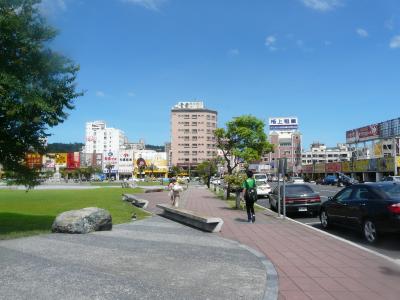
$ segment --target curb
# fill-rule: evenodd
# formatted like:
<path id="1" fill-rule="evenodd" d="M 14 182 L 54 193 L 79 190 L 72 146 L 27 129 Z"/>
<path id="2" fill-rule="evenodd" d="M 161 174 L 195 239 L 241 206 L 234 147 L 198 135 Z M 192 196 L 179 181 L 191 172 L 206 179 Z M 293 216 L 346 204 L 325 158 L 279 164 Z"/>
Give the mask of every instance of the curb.
<path id="1" fill-rule="evenodd" d="M 272 262 L 262 253 L 250 247 L 235 240 L 228 239 L 223 237 L 219 235 L 220 238 L 231 243 L 235 244 L 244 249 L 248 251 L 259 259 L 264 266 L 266 270 L 266 280 L 264 292 L 263 300 L 278 300 L 279 285 L 279 281 L 278 274 Z"/>
<path id="2" fill-rule="evenodd" d="M 278 299 L 279 285 L 278 275 L 276 270 L 274 266 L 271 261 L 267 259 L 265 255 L 258 251 L 246 245 L 242 244 L 238 242 L 239 246 L 247 250 L 260 259 L 261 263 L 265 266 L 266 270 L 266 279 L 265 290 L 263 300 L 274 300 Z"/>

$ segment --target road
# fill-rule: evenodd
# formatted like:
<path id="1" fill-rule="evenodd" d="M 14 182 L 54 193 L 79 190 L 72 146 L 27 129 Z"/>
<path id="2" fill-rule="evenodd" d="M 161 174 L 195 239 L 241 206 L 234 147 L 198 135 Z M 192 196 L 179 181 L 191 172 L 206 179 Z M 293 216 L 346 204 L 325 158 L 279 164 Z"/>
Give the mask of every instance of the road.
<path id="1" fill-rule="evenodd" d="M 344 228 L 335 227 L 326 231 L 332 234 L 350 241 L 379 253 L 400 261 L 400 236 L 396 235 L 385 235 L 378 245 L 372 246 L 365 242 L 361 234 L 361 233 Z M 310 185 L 316 192 L 320 194 L 321 200 L 323 202 L 327 200 L 329 196 L 333 196 L 343 188 L 341 188 L 334 186 L 327 186 L 311 184 Z M 319 229 L 323 231 L 318 217 L 312 217 L 308 215 L 300 214 L 288 216 L 297 221 Z M 269 208 L 269 203 L 268 199 L 261 198 L 257 203 L 262 206 Z M 276 187 L 277 183 L 269 183 L 272 188 Z"/>

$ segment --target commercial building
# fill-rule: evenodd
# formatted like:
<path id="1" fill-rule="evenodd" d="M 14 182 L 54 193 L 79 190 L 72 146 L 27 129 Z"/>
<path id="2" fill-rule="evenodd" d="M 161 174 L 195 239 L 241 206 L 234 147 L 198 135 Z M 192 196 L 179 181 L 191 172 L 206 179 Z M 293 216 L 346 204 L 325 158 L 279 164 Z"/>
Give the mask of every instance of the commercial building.
<path id="1" fill-rule="evenodd" d="M 370 125 L 346 131 L 346 142 L 351 155 L 349 161 L 326 163 L 318 163 L 303 165 L 303 173 L 308 176 L 316 177 L 321 177 L 326 174 L 340 172 L 344 173 L 362 181 L 380 181 L 384 176 L 395 175 L 399 174 L 400 159 L 399 152 L 400 130 L 400 118 Z"/>
<path id="2" fill-rule="evenodd" d="M 118 170 L 119 158 L 119 153 L 122 146 L 129 143 L 123 131 L 122 130 L 110 127 L 107 127 L 105 121 L 95 121 L 91 122 L 86 122 L 86 131 L 84 153 L 88 156 L 87 154 L 99 153 L 103 154 L 103 159 L 102 168 L 104 173 L 109 173 L 112 177 L 119 178 Z"/>
<path id="3" fill-rule="evenodd" d="M 178 166 L 190 171 L 190 169 L 195 167 L 204 160 L 211 159 L 217 155 L 216 142 L 214 135 L 214 131 L 217 127 L 217 111 L 206 109 L 203 102 L 180 102 L 171 108 L 171 141 L 170 160 L 172 166 Z"/>
<path id="4" fill-rule="evenodd" d="M 301 134 L 298 130 L 299 125 L 297 117 L 275 117 L 273 118 L 269 118 L 269 141 L 274 147 L 274 151 L 264 156 L 261 163 L 265 165 L 261 168 L 266 172 L 272 174 L 276 173 L 278 166 L 278 160 L 281 158 L 287 158 L 287 172 L 290 174 L 298 174 L 301 170 Z"/>
<path id="5" fill-rule="evenodd" d="M 346 144 L 339 144 L 335 147 L 327 147 L 326 145 L 319 142 L 315 142 L 310 146 L 310 150 L 302 150 L 302 165 L 317 163 L 329 163 L 334 162 L 349 161 L 352 155 L 352 152 Z"/>

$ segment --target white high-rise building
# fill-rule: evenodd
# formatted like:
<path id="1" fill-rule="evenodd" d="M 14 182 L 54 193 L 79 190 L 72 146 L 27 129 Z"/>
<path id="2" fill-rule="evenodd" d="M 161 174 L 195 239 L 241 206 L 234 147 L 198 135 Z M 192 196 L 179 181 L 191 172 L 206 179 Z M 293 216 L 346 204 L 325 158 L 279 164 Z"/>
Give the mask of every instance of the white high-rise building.
<path id="1" fill-rule="evenodd" d="M 87 122 L 86 125 L 85 150 L 85 153 L 100 153 L 113 152 L 117 153 L 122 145 L 127 142 L 124 132 L 119 129 L 107 127 L 105 121 L 96 121 L 92 122 Z"/>
<path id="2" fill-rule="evenodd" d="M 94 121 L 86 123 L 85 153 L 101 153 L 103 156 L 103 171 L 107 172 L 107 174 L 109 170 L 105 167 L 110 164 L 114 166 L 113 167 L 110 173 L 118 173 L 118 169 L 119 155 L 120 149 L 124 144 L 128 142 L 124 132 L 119 129 L 107 127 L 105 121 Z"/>

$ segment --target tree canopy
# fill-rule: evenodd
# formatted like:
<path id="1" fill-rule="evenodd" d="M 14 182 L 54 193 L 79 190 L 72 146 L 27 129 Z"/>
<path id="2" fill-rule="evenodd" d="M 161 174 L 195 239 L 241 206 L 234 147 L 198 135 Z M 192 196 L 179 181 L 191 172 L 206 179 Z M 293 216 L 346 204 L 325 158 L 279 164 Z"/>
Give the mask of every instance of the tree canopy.
<path id="1" fill-rule="evenodd" d="M 67 117 L 67 110 L 73 109 L 73 100 L 83 94 L 76 91 L 75 81 L 79 67 L 62 55 L 51 50 L 49 45 L 56 35 L 56 31 L 48 25 L 38 11 L 38 0 L 0 0 L 0 120 L 0 162 L 5 170 L 12 173 L 17 183 L 33 186 L 38 183 L 38 171 L 28 168 L 24 162 L 25 155 L 29 152 L 44 153 L 48 129 L 64 121 Z"/>
<path id="2" fill-rule="evenodd" d="M 229 175 L 231 174 L 241 162 L 246 163 L 259 160 L 261 156 L 270 152 L 273 151 L 273 145 L 267 141 L 267 136 L 264 131 L 264 127 L 265 125 L 263 121 L 251 115 L 245 115 L 237 117 L 226 123 L 226 129 L 222 128 L 216 129 L 215 134 L 217 146 L 222 152 L 226 163 Z"/>
<path id="3" fill-rule="evenodd" d="M 218 159 L 209 159 L 211 160 L 206 160 L 198 164 L 196 169 L 198 174 L 202 177 L 207 186 L 210 187 L 210 180 L 213 174 L 214 175 L 218 170 Z"/>

